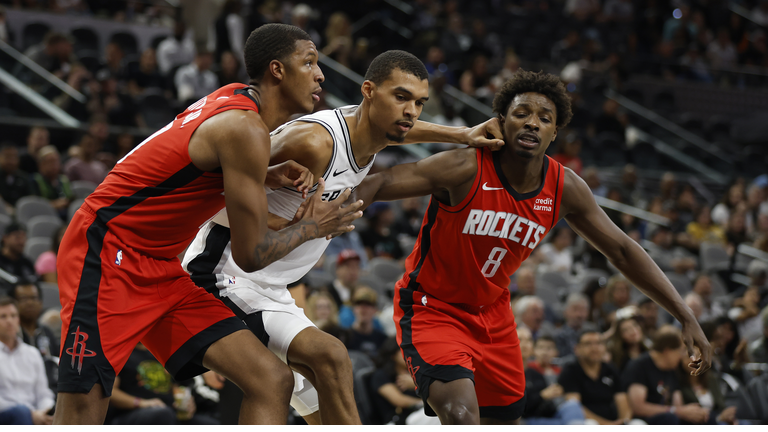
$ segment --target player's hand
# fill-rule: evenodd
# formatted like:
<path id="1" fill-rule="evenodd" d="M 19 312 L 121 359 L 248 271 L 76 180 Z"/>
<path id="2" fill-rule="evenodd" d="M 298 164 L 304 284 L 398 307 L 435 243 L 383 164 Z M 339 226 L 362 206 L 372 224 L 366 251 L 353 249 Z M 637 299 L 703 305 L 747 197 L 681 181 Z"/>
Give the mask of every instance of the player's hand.
<path id="1" fill-rule="evenodd" d="M 139 403 L 139 408 L 146 408 L 157 407 L 161 408 L 166 406 L 164 402 L 160 399 L 158 398 L 154 398 L 152 399 L 142 399 Z"/>
<path id="2" fill-rule="evenodd" d="M 318 231 L 316 238 L 320 238 L 324 237 L 329 239 L 347 232 L 351 232 L 354 228 L 353 221 L 363 215 L 360 209 L 363 205 L 363 201 L 359 200 L 343 207 L 343 203 L 347 200 L 351 193 L 351 189 L 347 189 L 334 201 L 326 202 L 321 200 L 325 186 L 325 181 L 321 178 L 318 182 L 318 188 L 312 197 L 305 201 L 305 208 L 302 221 L 312 221 L 317 225 Z"/>
<path id="3" fill-rule="evenodd" d="M 717 422 L 724 422 L 730 424 L 734 424 L 736 419 L 737 406 L 732 406 L 724 409 L 721 413 L 717 418 Z"/>
<path id="4" fill-rule="evenodd" d="M 488 147 L 492 150 L 498 150 L 505 144 L 500 124 L 498 118 L 495 117 L 485 122 L 470 128 L 468 136 L 467 143 L 470 147 Z"/>
<path id="5" fill-rule="evenodd" d="M 682 324 L 682 338 L 687 350 L 688 355 L 691 361 L 688 365 L 692 370 L 691 375 L 699 376 L 711 367 L 712 349 L 711 345 L 705 336 L 698 322 L 694 320 Z"/>
<path id="6" fill-rule="evenodd" d="M 410 390 L 415 390 L 415 384 L 410 374 L 406 373 L 400 373 L 396 378 L 395 383 L 398 388 L 403 392 Z"/>
<path id="7" fill-rule="evenodd" d="M 314 184 L 314 179 L 313 175 L 309 169 L 292 160 L 289 160 L 282 163 L 268 167 L 267 175 L 265 181 L 265 185 L 272 189 L 276 189 L 284 187 L 294 187 L 300 192 L 302 192 L 302 198 L 306 199 L 309 191 Z"/>
<path id="8" fill-rule="evenodd" d="M 556 384 L 552 384 L 540 392 L 540 396 L 545 399 L 550 400 L 559 397 L 563 395 L 563 388 L 559 384 L 555 383 Z"/>
<path id="9" fill-rule="evenodd" d="M 681 406 L 676 411 L 677 416 L 684 420 L 692 423 L 701 424 L 706 423 L 708 419 L 709 415 L 709 410 L 700 406 L 700 405 L 692 403 Z"/>
<path id="10" fill-rule="evenodd" d="M 52 425 L 53 420 L 52 416 L 47 414 L 46 410 L 40 410 L 36 411 L 32 411 L 31 415 L 32 419 L 34 425 Z"/>

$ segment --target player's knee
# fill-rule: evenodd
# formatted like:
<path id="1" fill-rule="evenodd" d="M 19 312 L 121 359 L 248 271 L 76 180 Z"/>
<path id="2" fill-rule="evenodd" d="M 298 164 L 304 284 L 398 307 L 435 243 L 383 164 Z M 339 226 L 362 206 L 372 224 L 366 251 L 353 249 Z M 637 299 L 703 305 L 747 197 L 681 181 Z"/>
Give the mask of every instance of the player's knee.
<path id="1" fill-rule="evenodd" d="M 275 396 L 289 399 L 294 387 L 294 378 L 292 370 L 283 362 L 276 358 L 274 363 L 266 367 L 261 368 L 260 373 L 255 374 L 249 373 L 244 381 L 236 383 L 241 389 L 246 397 L 265 397 L 274 398 Z"/>
<path id="2" fill-rule="evenodd" d="M 337 375 L 348 373 L 351 374 L 352 366 L 348 351 L 341 341 L 335 338 L 329 338 L 329 343 L 325 345 L 321 355 L 317 356 L 317 367 L 313 368 L 316 372 L 324 374 Z"/>
<path id="3" fill-rule="evenodd" d="M 476 413 L 474 413 L 464 404 L 453 402 L 449 402 L 437 407 L 436 411 L 441 420 L 446 424 L 460 425 L 465 424 L 479 424 L 479 419 Z"/>

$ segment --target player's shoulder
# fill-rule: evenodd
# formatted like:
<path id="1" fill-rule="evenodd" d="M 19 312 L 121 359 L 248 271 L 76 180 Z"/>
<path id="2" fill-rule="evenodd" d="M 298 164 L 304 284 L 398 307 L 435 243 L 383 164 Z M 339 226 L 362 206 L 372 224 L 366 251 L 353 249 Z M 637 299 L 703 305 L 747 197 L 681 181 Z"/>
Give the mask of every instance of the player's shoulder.
<path id="1" fill-rule="evenodd" d="M 474 148 L 460 148 L 442 152 L 433 156 L 436 160 L 434 165 L 444 173 L 454 178 L 458 183 L 474 177 L 478 170 L 477 152 L 482 150 Z"/>
<path id="2" fill-rule="evenodd" d="M 298 120 L 291 123 L 281 128 L 271 136 L 273 146 L 282 147 L 289 144 L 292 152 L 309 154 L 315 156 L 319 156 L 324 151 L 332 151 L 334 141 L 330 132 L 321 124 L 314 122 Z"/>

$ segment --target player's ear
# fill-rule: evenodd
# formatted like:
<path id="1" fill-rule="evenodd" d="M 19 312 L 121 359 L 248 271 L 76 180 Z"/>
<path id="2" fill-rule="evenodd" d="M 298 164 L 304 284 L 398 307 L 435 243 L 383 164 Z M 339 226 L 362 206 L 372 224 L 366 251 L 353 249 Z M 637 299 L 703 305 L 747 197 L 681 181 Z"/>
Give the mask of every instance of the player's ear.
<path id="1" fill-rule="evenodd" d="M 369 80 L 365 80 L 361 87 L 361 92 L 365 99 L 368 100 L 372 99 L 372 94 L 375 90 L 376 86 L 373 82 Z"/>
<path id="2" fill-rule="evenodd" d="M 272 60 L 268 66 L 268 70 L 269 74 L 276 78 L 277 80 L 282 81 L 285 77 L 285 66 L 280 61 L 276 60 Z"/>
<path id="3" fill-rule="evenodd" d="M 498 115 L 499 124 L 502 131 L 503 133 L 503 130 L 505 122 L 505 116 L 500 113 Z"/>
<path id="4" fill-rule="evenodd" d="M 553 134 L 552 141 L 551 139 L 550 143 L 554 142 L 557 136 L 558 131 L 558 127 L 556 127 Z"/>

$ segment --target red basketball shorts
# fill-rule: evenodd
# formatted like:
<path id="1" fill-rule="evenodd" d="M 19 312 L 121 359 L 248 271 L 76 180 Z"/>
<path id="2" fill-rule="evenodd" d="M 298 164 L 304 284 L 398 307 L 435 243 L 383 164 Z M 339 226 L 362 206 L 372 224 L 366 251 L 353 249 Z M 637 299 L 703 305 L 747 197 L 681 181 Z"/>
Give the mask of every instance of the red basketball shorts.
<path id="1" fill-rule="evenodd" d="M 116 376 L 140 340 L 177 380 L 187 379 L 204 372 L 202 357 L 209 345 L 227 335 L 247 327 L 221 301 L 194 284 L 177 259 L 161 260 L 148 257 L 122 241 L 130 238 L 131 233 L 114 233 L 104 224 L 86 204 L 75 214 L 61 243 L 57 265 L 61 306 L 62 330 L 58 388 L 60 392 L 89 392 L 95 383 L 100 383 L 109 397 Z"/>
<path id="2" fill-rule="evenodd" d="M 435 415 L 428 402 L 430 385 L 436 380 L 446 382 L 468 377 L 474 381 L 481 417 L 503 420 L 513 420 L 521 417 L 524 407 L 525 378 L 521 352 L 513 314 L 510 308 L 508 291 L 493 304 L 476 309 L 460 305 L 449 304 L 419 291 L 397 287 L 395 297 L 395 312 L 394 317 L 397 328 L 397 339 L 418 391 L 425 404 L 425 410 L 428 415 Z"/>

